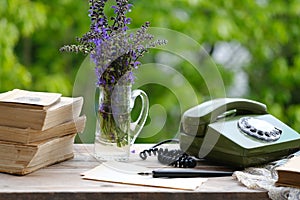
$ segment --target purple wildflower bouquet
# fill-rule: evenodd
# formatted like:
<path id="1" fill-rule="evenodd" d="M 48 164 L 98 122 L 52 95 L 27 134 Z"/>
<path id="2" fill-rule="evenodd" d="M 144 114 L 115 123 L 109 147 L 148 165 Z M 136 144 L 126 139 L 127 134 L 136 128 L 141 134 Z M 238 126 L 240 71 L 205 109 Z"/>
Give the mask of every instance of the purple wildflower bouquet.
<path id="1" fill-rule="evenodd" d="M 113 109 L 111 105 L 113 100 L 112 93 L 116 85 L 131 85 L 134 81 L 133 69 L 137 69 L 141 63 L 137 60 L 142 56 L 151 48 L 160 45 L 166 44 L 166 40 L 154 40 L 153 35 L 146 33 L 150 23 L 147 22 L 135 31 L 130 31 L 128 27 L 132 19 L 126 17 L 132 6 L 127 0 L 115 0 L 116 4 L 111 7 L 114 12 L 114 16 L 107 16 L 104 11 L 108 0 L 89 0 L 90 9 L 89 10 L 89 16 L 91 21 L 90 30 L 81 37 L 77 39 L 78 44 L 63 46 L 59 51 L 66 52 L 81 52 L 85 54 L 89 54 L 95 65 L 95 71 L 97 79 L 96 85 L 100 88 L 100 101 L 105 102 L 104 104 L 99 103 L 98 112 L 97 116 L 99 117 L 100 125 L 100 131 L 105 141 L 114 142 L 120 147 L 126 144 L 125 138 L 130 124 L 126 122 L 116 122 L 116 116 L 111 115 Z M 125 121 L 130 118 L 130 114 L 125 116 L 119 116 L 120 120 Z M 123 96 L 128 95 L 124 91 Z"/>
<path id="2" fill-rule="evenodd" d="M 128 29 L 128 25 L 132 20 L 125 15 L 131 10 L 132 4 L 128 4 L 128 0 L 116 0 L 116 5 L 112 6 L 115 15 L 110 17 L 106 16 L 104 10 L 107 0 L 89 0 L 90 7 L 89 16 L 91 20 L 90 30 L 80 38 L 77 38 L 79 45 L 66 45 L 61 48 L 60 51 L 74 52 L 81 52 L 85 54 L 90 54 L 96 66 L 97 86 L 106 85 L 113 85 L 121 81 L 133 84 L 134 78 L 132 70 L 137 68 L 140 63 L 138 60 L 150 48 L 152 48 L 158 45 L 166 44 L 166 40 L 159 40 L 153 41 L 153 35 L 146 33 L 149 26 L 149 22 L 147 22 L 138 30 L 134 33 Z"/>

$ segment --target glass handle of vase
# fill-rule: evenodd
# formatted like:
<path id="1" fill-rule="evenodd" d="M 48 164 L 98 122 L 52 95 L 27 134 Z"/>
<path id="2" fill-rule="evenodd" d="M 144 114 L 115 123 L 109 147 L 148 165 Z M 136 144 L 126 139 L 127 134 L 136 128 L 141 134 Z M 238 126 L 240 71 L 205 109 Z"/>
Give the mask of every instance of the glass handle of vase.
<path id="1" fill-rule="evenodd" d="M 135 121 L 130 124 L 131 134 L 131 139 L 130 143 L 133 145 L 136 139 L 143 127 L 146 121 L 148 115 L 149 107 L 149 102 L 147 94 L 143 91 L 138 89 L 135 90 L 133 90 L 132 93 L 131 106 L 130 104 L 131 110 L 134 106 L 135 100 L 138 96 L 139 97 L 141 98 L 142 105 L 140 113 L 136 121 Z"/>

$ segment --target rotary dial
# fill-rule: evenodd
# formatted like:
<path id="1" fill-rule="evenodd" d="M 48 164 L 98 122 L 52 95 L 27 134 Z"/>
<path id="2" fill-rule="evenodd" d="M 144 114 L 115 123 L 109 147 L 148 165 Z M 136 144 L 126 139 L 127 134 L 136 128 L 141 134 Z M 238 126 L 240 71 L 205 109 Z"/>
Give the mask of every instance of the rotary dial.
<path id="1" fill-rule="evenodd" d="M 270 123 L 266 121 L 259 119 L 251 117 L 243 117 L 241 118 L 240 118 L 237 125 L 242 132 L 250 136 L 260 140 L 271 142 L 271 141 L 275 141 L 279 139 L 282 133 L 282 130 L 274 126 Z"/>

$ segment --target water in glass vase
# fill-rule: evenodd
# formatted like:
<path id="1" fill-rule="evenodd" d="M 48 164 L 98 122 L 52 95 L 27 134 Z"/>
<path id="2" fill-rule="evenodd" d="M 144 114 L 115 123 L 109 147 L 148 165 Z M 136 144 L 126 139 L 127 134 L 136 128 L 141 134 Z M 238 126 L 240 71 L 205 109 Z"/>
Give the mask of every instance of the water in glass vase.
<path id="1" fill-rule="evenodd" d="M 111 107 L 107 109 L 103 109 L 98 111 L 99 118 L 99 122 L 97 122 L 95 144 L 95 155 L 97 159 L 102 160 L 109 160 L 124 161 L 128 160 L 129 156 L 130 148 L 130 113 L 120 113 L 116 112 L 112 113 Z M 123 110 L 125 109 L 120 109 Z"/>
<path id="2" fill-rule="evenodd" d="M 95 155 L 98 160 L 103 161 L 113 160 L 118 161 L 126 161 L 129 159 L 130 145 L 128 144 L 121 147 L 118 147 L 117 143 L 105 142 L 106 141 L 96 140 L 94 145 L 95 151 Z"/>
<path id="3" fill-rule="evenodd" d="M 105 86 L 100 88 L 100 93 L 98 113 L 98 117 L 96 126 L 95 150 L 96 154 L 95 155 L 98 159 L 103 160 L 127 160 L 129 156 L 130 140 L 129 136 L 130 132 L 130 108 L 131 88 L 127 86 L 123 86 L 105 87 Z"/>
<path id="4" fill-rule="evenodd" d="M 94 148 L 95 156 L 97 159 L 105 161 L 109 160 L 124 161 L 129 160 L 130 146 L 134 141 L 140 132 L 145 122 L 148 112 L 149 105 L 147 95 L 141 90 L 131 90 L 131 85 L 114 85 L 113 87 L 109 86 L 100 86 L 99 89 L 100 93 L 99 98 L 99 104 L 98 108 L 95 138 Z M 135 122 L 131 122 L 131 113 L 136 97 L 141 97 L 142 103 L 140 114 L 138 118 Z"/>

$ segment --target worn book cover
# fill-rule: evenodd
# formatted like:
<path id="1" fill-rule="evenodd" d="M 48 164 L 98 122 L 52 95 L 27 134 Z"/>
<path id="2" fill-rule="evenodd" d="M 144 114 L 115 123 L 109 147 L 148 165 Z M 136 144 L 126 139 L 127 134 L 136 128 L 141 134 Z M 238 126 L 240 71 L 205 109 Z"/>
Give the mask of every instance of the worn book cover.
<path id="1" fill-rule="evenodd" d="M 44 140 L 62 136 L 75 133 L 82 133 L 85 127 L 86 119 L 85 115 L 80 117 L 76 118 L 73 120 L 66 122 L 43 131 L 26 128 L 25 129 L 6 126 L 0 126 L 0 141 L 5 141 L 18 143 L 27 144 Z"/>
<path id="2" fill-rule="evenodd" d="M 36 109 L 29 106 L 23 107 L 7 105 L 6 103 L 0 104 L 0 126 L 7 126 L 19 128 L 29 128 L 37 130 L 44 130 L 58 125 L 77 118 L 80 114 L 83 104 L 83 97 L 60 97 L 58 102 L 52 104 L 44 109 Z"/>
<path id="3" fill-rule="evenodd" d="M 30 173 L 39 169 L 74 157 L 73 148 L 74 138 L 76 134 L 71 134 L 61 137 L 52 139 L 34 143 L 28 144 L 20 144 L 8 142 L 0 141 L 0 172 L 19 175 L 24 175 Z"/>
<path id="4" fill-rule="evenodd" d="M 62 95 L 58 93 L 42 92 L 29 91 L 25 90 L 15 89 L 14 90 L 3 93 L 0 96 L 0 105 L 10 106 L 15 107 L 25 107 L 35 109 L 43 109 L 48 107 L 59 101 Z"/>
<path id="5" fill-rule="evenodd" d="M 278 179 L 276 183 L 276 185 L 278 185 L 296 187 L 300 188 L 300 155 L 292 157 L 290 160 L 289 160 L 283 165 L 279 167 L 276 168 L 276 170 L 278 174 Z"/>

